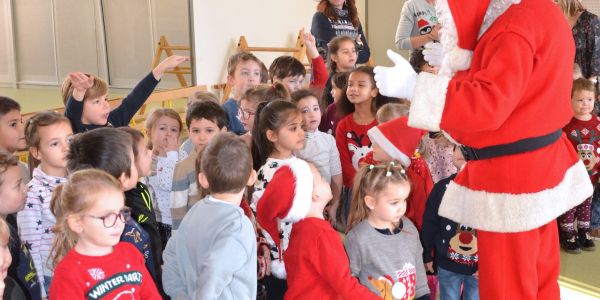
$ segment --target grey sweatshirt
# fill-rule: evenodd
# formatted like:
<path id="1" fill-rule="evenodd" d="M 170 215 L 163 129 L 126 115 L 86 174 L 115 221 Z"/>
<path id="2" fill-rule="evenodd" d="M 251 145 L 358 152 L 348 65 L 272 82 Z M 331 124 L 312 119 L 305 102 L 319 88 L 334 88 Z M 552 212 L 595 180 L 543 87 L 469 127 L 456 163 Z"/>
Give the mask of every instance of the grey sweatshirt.
<path id="1" fill-rule="evenodd" d="M 233 299 L 240 300 L 256 298 L 257 278 L 257 248 L 255 232 L 251 222 L 240 207 L 208 196 L 194 205 L 184 217 L 177 232 L 169 241 L 163 254 L 164 261 L 163 278 L 164 291 L 173 299 L 181 298 L 188 299 Z"/>
<path id="2" fill-rule="evenodd" d="M 396 32 L 395 43 L 398 50 L 413 50 L 410 40 L 411 37 L 427 34 L 432 30 L 434 25 L 438 23 L 434 6 L 429 4 L 426 0 L 409 0 L 404 3 Z"/>
<path id="3" fill-rule="evenodd" d="M 360 223 L 349 232 L 344 243 L 347 254 L 349 258 L 352 276 L 357 276 L 360 282 L 378 295 L 383 296 L 391 293 L 394 298 L 401 299 L 411 299 L 420 297 L 429 293 L 424 265 L 422 258 L 422 248 L 419 238 L 419 234 L 416 228 L 410 220 L 403 218 L 403 228 L 400 233 L 387 235 L 379 232 L 365 220 Z"/>

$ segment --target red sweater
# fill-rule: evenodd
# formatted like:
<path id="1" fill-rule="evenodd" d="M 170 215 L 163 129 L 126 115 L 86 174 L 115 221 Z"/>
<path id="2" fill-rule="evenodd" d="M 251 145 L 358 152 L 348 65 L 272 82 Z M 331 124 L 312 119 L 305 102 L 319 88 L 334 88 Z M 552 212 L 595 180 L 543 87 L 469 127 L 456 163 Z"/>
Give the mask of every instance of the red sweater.
<path id="1" fill-rule="evenodd" d="M 369 124 L 365 125 L 360 125 L 355 122 L 351 114 L 350 114 L 339 121 L 336 130 L 336 135 L 335 135 L 337 147 L 339 152 L 342 169 L 343 183 L 344 186 L 350 188 L 352 187 L 355 174 L 359 167 L 359 160 L 372 151 L 371 142 L 366 132 L 377 125 L 377 121 L 375 120 Z"/>
<path id="2" fill-rule="evenodd" d="M 326 66 L 322 57 L 319 54 L 319 56 L 311 60 L 312 70 L 312 76 L 310 84 L 310 87 L 317 89 L 321 91 L 323 90 L 326 84 L 328 78 L 328 74 Z"/>
<path id="3" fill-rule="evenodd" d="M 57 266 L 52 280 L 49 299 L 120 299 L 119 297 L 126 297 L 130 299 L 162 299 L 144 263 L 144 258 L 136 248 L 129 243 L 121 242 L 114 246 L 113 252 L 104 256 L 87 256 L 78 253 L 72 248 Z"/>
<path id="4" fill-rule="evenodd" d="M 589 120 L 584 122 L 573 117 L 571 120 L 563 129 L 576 151 L 586 167 L 593 183 L 598 182 L 600 166 L 600 155 L 597 153 L 600 146 L 600 117 L 594 116 Z"/>
<path id="5" fill-rule="evenodd" d="M 351 276 L 349 264 L 340 236 L 327 221 L 316 218 L 306 218 L 293 225 L 289 245 L 284 255 L 287 277 L 288 288 L 284 299 L 381 299 L 359 283 L 357 278 Z"/>
<path id="6" fill-rule="evenodd" d="M 407 210 L 406 215 L 415 225 L 420 232 L 422 227 L 425 210 L 427 199 L 433 187 L 433 183 L 429 169 L 426 162 L 421 158 L 411 157 L 411 164 L 407 169 L 407 175 L 410 179 L 412 185 L 410 194 L 407 200 Z"/>

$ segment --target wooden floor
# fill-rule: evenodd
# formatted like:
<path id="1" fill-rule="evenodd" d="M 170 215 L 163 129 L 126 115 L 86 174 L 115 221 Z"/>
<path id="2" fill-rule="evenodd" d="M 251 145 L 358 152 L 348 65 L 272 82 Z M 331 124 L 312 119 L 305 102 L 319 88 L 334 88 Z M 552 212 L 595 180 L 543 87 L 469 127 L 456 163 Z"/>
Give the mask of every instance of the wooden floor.
<path id="1" fill-rule="evenodd" d="M 594 252 L 583 252 L 577 255 L 569 254 L 561 251 L 561 286 L 565 289 L 571 289 L 577 291 L 582 291 L 593 297 L 600 299 L 600 241 L 597 241 L 598 250 Z M 62 105 L 59 89 L 20 89 L 0 88 L 0 95 L 4 96 L 8 96 L 18 101 L 22 106 L 23 113 L 25 113 L 58 107 Z M 109 98 L 121 97 L 125 94 L 110 94 Z M 564 297 L 562 299 L 569 299 Z"/>

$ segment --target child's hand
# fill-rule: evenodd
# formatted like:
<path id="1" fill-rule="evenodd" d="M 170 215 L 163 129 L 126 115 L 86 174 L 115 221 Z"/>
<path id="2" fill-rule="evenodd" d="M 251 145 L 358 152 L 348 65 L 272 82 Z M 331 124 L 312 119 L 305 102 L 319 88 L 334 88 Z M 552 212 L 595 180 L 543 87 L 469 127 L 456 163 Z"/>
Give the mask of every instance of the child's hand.
<path id="1" fill-rule="evenodd" d="M 270 250 L 268 246 L 263 244 L 262 246 L 261 244 L 261 255 L 264 259 L 264 271 L 260 273 L 263 273 L 263 276 L 269 276 L 271 273 L 271 263 Z"/>
<path id="2" fill-rule="evenodd" d="M 307 55 L 309 59 L 313 59 L 319 56 L 319 53 L 316 46 L 316 40 L 314 36 L 309 32 L 303 32 L 302 36 L 304 44 L 306 45 L 306 49 Z"/>
<path id="3" fill-rule="evenodd" d="M 160 80 L 166 71 L 174 68 L 184 62 L 186 62 L 190 60 L 190 58 L 185 56 L 174 55 L 166 58 L 157 66 L 154 68 L 152 72 L 156 80 Z"/>
<path id="4" fill-rule="evenodd" d="M 472 276 L 478 279 L 479 278 L 478 275 L 478 271 L 476 271 Z"/>
<path id="5" fill-rule="evenodd" d="M 72 85 L 73 89 L 73 93 L 72 95 L 75 100 L 79 101 L 83 101 L 86 91 L 93 86 L 94 80 L 94 76 L 88 76 L 80 72 L 73 72 L 68 75 Z"/>
<path id="6" fill-rule="evenodd" d="M 326 211 L 328 216 L 328 220 L 332 226 L 333 227 L 335 228 L 337 221 L 337 213 L 338 205 L 339 201 L 337 201 L 327 206 Z"/>
<path id="7" fill-rule="evenodd" d="M 179 147 L 178 138 L 179 137 L 175 135 L 171 135 L 171 136 L 165 138 L 165 151 L 167 152 L 174 151 L 178 151 Z"/>
<path id="8" fill-rule="evenodd" d="M 426 271 L 430 273 L 434 273 L 433 264 L 433 262 L 428 262 L 424 264 L 425 266 Z"/>

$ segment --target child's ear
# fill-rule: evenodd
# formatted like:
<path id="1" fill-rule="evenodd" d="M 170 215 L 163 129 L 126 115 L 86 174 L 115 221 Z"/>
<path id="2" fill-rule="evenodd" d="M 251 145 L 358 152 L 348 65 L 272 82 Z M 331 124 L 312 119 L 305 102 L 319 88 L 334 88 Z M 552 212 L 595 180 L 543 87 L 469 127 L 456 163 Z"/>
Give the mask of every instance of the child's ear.
<path id="1" fill-rule="evenodd" d="M 254 185 L 255 182 L 257 178 L 257 175 L 255 170 L 252 170 L 249 178 L 247 184 L 247 186 L 250 186 Z"/>
<path id="2" fill-rule="evenodd" d="M 126 181 L 128 181 L 130 177 L 125 174 L 125 172 L 123 172 L 119 177 L 118 179 L 121 184 L 122 187 L 125 187 L 128 182 Z M 134 163 L 135 165 L 135 162 L 131 162 Z"/>
<path id="3" fill-rule="evenodd" d="M 200 172 L 199 174 L 198 172 L 198 181 L 202 188 L 206 190 L 207 189 L 209 188 L 209 184 L 207 179 L 204 173 Z"/>
<path id="4" fill-rule="evenodd" d="M 41 156 L 37 147 L 31 147 L 30 146 L 29 151 L 33 158 L 38 159 L 36 160 L 41 160 Z"/>
<path id="5" fill-rule="evenodd" d="M 227 75 L 227 83 L 231 85 L 232 83 L 233 85 L 234 78 L 235 77 L 231 75 Z"/>
<path id="6" fill-rule="evenodd" d="M 378 88 L 375 86 L 374 86 L 370 93 L 372 98 L 375 98 L 379 93 Z"/>
<path id="7" fill-rule="evenodd" d="M 272 130 L 268 129 L 266 132 L 266 136 L 268 140 L 274 143 L 277 141 L 277 137 L 276 133 Z"/>
<path id="8" fill-rule="evenodd" d="M 68 216 L 67 217 L 67 224 L 69 228 L 70 229 L 76 233 L 80 233 L 84 231 L 83 230 L 82 218 L 80 215 L 72 214 Z"/>
<path id="9" fill-rule="evenodd" d="M 375 205 L 376 199 L 373 197 L 369 195 L 366 195 L 364 199 L 366 205 L 369 209 L 373 210 Z"/>
<path id="10" fill-rule="evenodd" d="M 220 132 L 228 132 L 228 128 L 225 126 L 221 128 Z"/>

